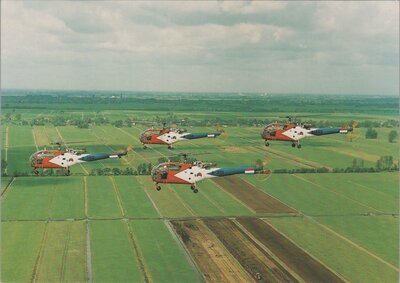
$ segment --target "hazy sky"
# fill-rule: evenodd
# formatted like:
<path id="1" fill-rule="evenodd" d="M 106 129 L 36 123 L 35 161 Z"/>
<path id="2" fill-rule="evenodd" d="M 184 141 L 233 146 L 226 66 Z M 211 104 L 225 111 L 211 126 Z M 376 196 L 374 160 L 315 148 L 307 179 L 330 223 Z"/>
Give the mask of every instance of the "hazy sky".
<path id="1" fill-rule="evenodd" d="M 384 94 L 399 95 L 399 2 L 239 2 L 171 2 L 89 1 L 85 2 L 1 1 L 1 83 L 4 88 L 82 89 L 170 91 L 263 92 Z"/>

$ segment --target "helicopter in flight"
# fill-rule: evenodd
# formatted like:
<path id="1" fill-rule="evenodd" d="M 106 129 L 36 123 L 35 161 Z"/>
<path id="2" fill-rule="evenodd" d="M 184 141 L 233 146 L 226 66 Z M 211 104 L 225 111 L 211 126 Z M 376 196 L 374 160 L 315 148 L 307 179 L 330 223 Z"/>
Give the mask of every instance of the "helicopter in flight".
<path id="1" fill-rule="evenodd" d="M 221 135 L 225 135 L 224 130 L 218 129 L 214 132 L 204 132 L 190 133 L 183 129 L 172 128 L 166 127 L 164 123 L 162 128 L 150 128 L 141 133 L 139 139 L 142 144 L 144 149 L 146 149 L 148 144 L 168 145 L 168 149 L 173 149 L 173 144 L 177 142 L 202 138 L 215 138 Z"/>
<path id="2" fill-rule="evenodd" d="M 264 164 L 261 160 L 254 166 L 227 167 L 223 168 L 217 167 L 217 163 L 198 161 L 187 162 L 187 154 L 179 154 L 184 157 L 184 162 L 174 161 L 169 161 L 161 163 L 153 167 L 151 174 L 152 181 L 155 183 L 157 192 L 161 190 L 161 186 L 158 184 L 188 184 L 194 193 L 198 193 L 197 183 L 205 179 L 218 177 L 222 177 L 239 174 L 271 174 L 270 170 L 264 168 Z"/>
<path id="3" fill-rule="evenodd" d="M 32 172 L 36 175 L 40 174 L 39 169 L 64 169 L 65 175 L 70 175 L 70 167 L 74 165 L 86 162 L 96 161 L 104 159 L 117 159 L 128 154 L 128 152 L 131 148 L 129 146 L 127 150 L 108 153 L 86 153 L 86 149 L 68 149 L 62 150 L 60 143 L 55 143 L 60 146 L 58 149 L 46 149 L 40 150 L 32 154 L 29 159 L 31 167 L 34 167 Z"/>
<path id="4" fill-rule="evenodd" d="M 352 127 L 344 126 L 341 128 L 336 127 L 314 128 L 309 124 L 297 122 L 295 120 L 296 117 L 290 116 L 286 116 L 289 122 L 279 122 L 271 123 L 266 126 L 261 133 L 261 138 L 265 139 L 265 147 L 270 145 L 269 141 L 284 141 L 291 142 L 293 147 L 301 148 L 300 140 L 307 137 L 311 137 L 318 136 L 334 134 L 347 134 L 352 132 L 357 125 L 357 123 L 353 121 Z"/>

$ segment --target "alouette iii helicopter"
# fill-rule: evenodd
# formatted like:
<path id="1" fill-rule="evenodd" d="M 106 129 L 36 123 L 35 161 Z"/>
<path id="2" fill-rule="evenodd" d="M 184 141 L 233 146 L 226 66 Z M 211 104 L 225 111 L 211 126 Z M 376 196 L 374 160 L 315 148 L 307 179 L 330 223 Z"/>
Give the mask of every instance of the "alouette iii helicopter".
<path id="1" fill-rule="evenodd" d="M 121 157 L 127 155 L 128 151 L 133 148 L 129 147 L 127 150 L 108 153 L 86 153 L 86 149 L 69 149 L 67 148 L 64 150 L 61 149 L 61 143 L 57 142 L 55 143 L 60 147 L 57 149 L 51 149 L 49 150 L 45 148 L 34 153 L 30 157 L 30 163 L 33 168 L 33 173 L 38 176 L 39 172 L 39 169 L 64 169 L 66 176 L 70 175 L 69 167 L 70 167 L 76 164 L 87 162 L 96 161 L 104 159 L 116 159 Z"/>
<path id="2" fill-rule="evenodd" d="M 269 141 L 285 141 L 292 142 L 292 147 L 301 148 L 300 140 L 306 137 L 320 136 L 324 135 L 335 134 L 346 134 L 352 132 L 357 125 L 356 121 L 352 125 L 352 127 L 344 126 L 341 128 L 334 127 L 318 128 L 312 128 L 310 124 L 296 122 L 296 117 L 290 116 L 286 116 L 289 122 L 277 122 L 269 124 L 262 130 L 261 136 L 265 141 L 265 147 L 270 145 Z"/>
<path id="3" fill-rule="evenodd" d="M 165 122 L 162 128 L 151 128 L 146 130 L 140 134 L 140 141 L 143 145 L 143 148 L 146 149 L 148 144 L 168 145 L 168 149 L 173 149 L 173 144 L 180 141 L 190 140 L 202 138 L 215 138 L 220 135 L 224 135 L 225 134 L 223 130 L 217 128 L 216 132 L 206 132 L 190 133 L 183 129 L 165 127 Z"/>
<path id="4" fill-rule="evenodd" d="M 197 183 L 205 179 L 219 177 L 221 177 L 239 174 L 271 174 L 270 170 L 264 168 L 264 164 L 260 159 L 255 166 L 246 166 L 223 168 L 219 168 L 216 163 L 197 161 L 188 162 L 187 158 L 187 154 L 178 154 L 178 156 L 184 156 L 184 162 L 178 162 L 168 161 L 157 165 L 152 169 L 151 174 L 152 179 L 155 183 L 157 192 L 161 190 L 161 186 L 158 184 L 190 184 L 190 188 L 194 193 L 198 193 Z"/>

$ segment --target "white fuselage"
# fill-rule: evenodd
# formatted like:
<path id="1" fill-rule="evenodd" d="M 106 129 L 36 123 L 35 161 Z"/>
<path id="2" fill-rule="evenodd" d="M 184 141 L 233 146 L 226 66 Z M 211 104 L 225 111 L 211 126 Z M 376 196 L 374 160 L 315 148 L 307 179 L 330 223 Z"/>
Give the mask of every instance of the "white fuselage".
<path id="1" fill-rule="evenodd" d="M 213 175 L 209 174 L 210 173 L 218 170 L 221 168 L 215 168 L 208 169 L 194 165 L 192 167 L 175 174 L 175 176 L 189 183 L 195 183 L 204 179 L 209 178 L 218 177 Z"/>
<path id="2" fill-rule="evenodd" d="M 60 166 L 65 168 L 76 164 L 86 162 L 82 160 L 79 160 L 79 158 L 89 155 L 90 154 L 82 154 L 78 155 L 70 152 L 64 152 L 66 153 L 57 156 L 49 160 L 49 162 Z"/>
<path id="3" fill-rule="evenodd" d="M 179 133 L 174 131 L 170 131 L 170 132 L 163 134 L 156 138 L 168 144 L 172 144 L 179 141 L 186 140 L 186 139 L 182 137 L 191 133 Z"/>
<path id="4" fill-rule="evenodd" d="M 296 126 L 296 127 L 289 129 L 281 133 L 291 139 L 296 141 L 306 137 L 312 136 L 314 135 L 309 133 L 317 128 L 313 128 L 307 129 L 300 126 Z"/>

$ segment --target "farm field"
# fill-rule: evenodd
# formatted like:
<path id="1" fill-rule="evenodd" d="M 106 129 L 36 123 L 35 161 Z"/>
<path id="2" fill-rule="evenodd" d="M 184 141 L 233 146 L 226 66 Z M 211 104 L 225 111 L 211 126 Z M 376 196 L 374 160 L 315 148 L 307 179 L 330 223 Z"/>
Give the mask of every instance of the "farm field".
<path id="1" fill-rule="evenodd" d="M 399 246 L 399 176 L 397 172 L 363 173 L 274 173 L 269 176 L 239 175 L 209 180 L 198 183 L 199 193 L 195 195 L 187 185 L 167 184 L 158 192 L 149 175 L 109 175 L 97 176 L 91 173 L 109 168 L 136 168 L 143 163 L 158 164 L 158 159 L 181 153 L 190 153 L 198 159 L 217 163 L 219 167 L 254 165 L 258 159 L 265 160 L 267 168 L 273 171 L 324 167 L 330 169 L 352 167 L 356 162 L 366 168 L 373 167 L 382 156 L 393 156 L 393 163 L 398 163 L 398 142 L 389 143 L 387 139 L 390 127 L 377 127 L 378 139 L 365 139 L 366 128 L 358 128 L 351 143 L 345 135 L 324 136 L 302 140 L 302 149 L 292 148 L 290 143 L 274 142 L 267 148 L 260 137 L 261 126 L 229 125 L 223 128 L 227 136 L 214 139 L 202 139 L 178 143 L 173 151 L 155 144 L 144 150 L 138 139 L 139 134 L 149 126 L 145 124 L 117 127 L 110 123 L 81 128 L 71 125 L 54 126 L 50 123 L 31 126 L 8 122 L 2 128 L 2 158 L 7 161 L 6 174 L 1 180 L 1 252 L 1 282 L 108 282 L 112 281 L 127 282 L 322 282 L 397 282 L 399 274 L 398 250 Z M 71 167 L 72 176 L 32 176 L 28 157 L 38 149 L 58 147 L 51 143 L 63 141 L 70 148 L 85 148 L 87 152 L 112 152 L 134 146 L 127 156 L 117 160 L 101 160 Z M 208 126 L 186 126 L 188 132 L 215 131 L 214 120 L 231 121 L 240 116 L 256 119 L 272 118 L 285 114 L 281 112 L 214 112 L 190 110 L 173 113 L 180 118 L 189 117 L 193 121 L 211 120 Z M 137 117 L 142 120 L 151 119 L 156 114 L 166 118 L 170 113 L 161 111 L 100 109 L 74 109 L 72 103 L 64 114 L 70 118 L 105 117 L 111 122 Z M 382 121 L 396 118 L 391 113 L 339 113 L 322 115 L 321 120 L 337 123 L 345 120 Z M 57 111 L 48 111 L 15 109 L 25 119 L 58 116 Z"/>

